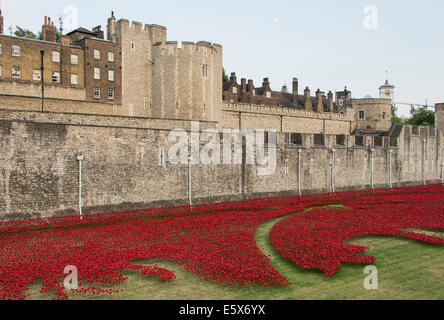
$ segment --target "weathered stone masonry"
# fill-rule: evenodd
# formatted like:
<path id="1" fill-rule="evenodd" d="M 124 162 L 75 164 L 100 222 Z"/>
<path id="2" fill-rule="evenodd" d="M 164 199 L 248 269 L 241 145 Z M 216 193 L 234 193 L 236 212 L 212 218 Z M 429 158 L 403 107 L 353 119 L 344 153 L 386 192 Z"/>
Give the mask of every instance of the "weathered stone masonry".
<path id="1" fill-rule="evenodd" d="M 0 110 L 0 135 L 0 219 L 20 219 L 43 216 L 73 215 L 78 213 L 78 163 L 75 157 L 79 154 L 86 156 L 83 165 L 83 209 L 86 214 L 160 206 L 186 204 L 188 198 L 187 165 L 161 164 L 159 158 L 160 147 L 167 152 L 169 147 L 168 136 L 171 129 L 181 128 L 190 131 L 190 122 L 177 120 L 133 118 L 125 117 Z M 439 182 L 441 175 L 442 151 L 444 147 L 443 135 L 440 130 L 421 127 L 398 126 L 392 128 L 387 137 L 363 137 L 358 146 L 354 136 L 346 136 L 339 140 L 336 135 L 325 135 L 325 146 L 315 146 L 314 134 L 302 134 L 302 146 L 290 146 L 288 134 L 280 132 L 278 136 L 277 165 L 275 173 L 269 176 L 258 176 L 257 165 L 223 165 L 192 165 L 192 195 L 194 203 L 241 199 L 255 197 L 298 193 L 298 149 L 301 149 L 301 192 L 331 192 L 330 160 L 333 146 L 336 150 L 335 173 L 336 190 L 371 188 L 370 149 L 374 148 L 374 187 L 388 187 L 388 166 L 389 150 L 393 150 L 392 157 L 392 177 L 394 186 L 422 183 L 422 140 L 426 139 L 424 168 L 426 183 Z M 216 122 L 200 122 L 200 130 L 215 128 Z"/>

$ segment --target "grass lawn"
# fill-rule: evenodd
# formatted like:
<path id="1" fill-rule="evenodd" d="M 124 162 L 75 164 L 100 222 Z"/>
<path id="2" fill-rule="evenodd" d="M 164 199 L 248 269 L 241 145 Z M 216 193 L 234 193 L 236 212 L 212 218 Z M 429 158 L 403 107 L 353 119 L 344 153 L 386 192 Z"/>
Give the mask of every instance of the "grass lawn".
<path id="1" fill-rule="evenodd" d="M 255 234 L 257 246 L 271 259 L 273 266 L 293 284 L 291 286 L 281 287 L 250 286 L 248 287 L 232 286 L 206 280 L 195 274 L 187 272 L 184 268 L 172 263 L 160 261 L 140 261 L 136 263 L 148 265 L 156 263 L 176 272 L 177 279 L 162 283 L 158 277 L 141 275 L 139 271 L 128 271 L 128 281 L 108 288 L 123 289 L 125 291 L 111 295 L 95 296 L 69 293 L 71 299 L 105 299 L 168 300 L 270 300 L 362 299 L 444 299 L 444 251 L 442 247 L 400 237 L 386 236 L 372 236 L 350 239 L 350 243 L 371 247 L 365 253 L 376 257 L 377 261 L 374 265 L 378 268 L 379 278 L 379 290 L 365 290 L 363 283 L 368 274 L 364 274 L 364 265 L 345 264 L 333 277 L 327 278 L 322 276 L 322 272 L 318 270 L 302 270 L 291 262 L 282 258 L 271 245 L 268 239 L 269 233 L 274 224 L 284 218 L 280 217 L 263 224 Z M 43 281 L 36 281 L 29 289 L 30 299 L 52 299 L 54 295 L 38 293 Z M 443 231 L 427 231 L 444 238 Z"/>

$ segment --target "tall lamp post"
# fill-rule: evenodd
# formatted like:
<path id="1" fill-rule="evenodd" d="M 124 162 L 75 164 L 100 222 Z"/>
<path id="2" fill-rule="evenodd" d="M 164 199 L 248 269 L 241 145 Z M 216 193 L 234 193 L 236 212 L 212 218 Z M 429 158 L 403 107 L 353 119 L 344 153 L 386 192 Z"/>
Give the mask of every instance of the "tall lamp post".
<path id="1" fill-rule="evenodd" d="M 43 113 L 44 109 L 44 56 L 45 52 L 42 50 L 40 51 L 41 57 L 41 91 L 42 89 L 41 96 L 41 110 Z"/>

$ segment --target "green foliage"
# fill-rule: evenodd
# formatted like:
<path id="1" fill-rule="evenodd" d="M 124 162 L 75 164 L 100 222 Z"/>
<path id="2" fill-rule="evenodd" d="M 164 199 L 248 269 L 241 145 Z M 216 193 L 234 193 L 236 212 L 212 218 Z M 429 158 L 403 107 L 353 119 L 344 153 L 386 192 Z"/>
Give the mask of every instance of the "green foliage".
<path id="1" fill-rule="evenodd" d="M 24 29 L 18 26 L 16 26 L 16 30 L 14 33 L 15 36 L 25 38 L 32 39 L 36 39 L 41 40 L 41 32 L 37 35 L 28 29 Z"/>
<path id="2" fill-rule="evenodd" d="M 433 111 L 429 110 L 428 111 L 426 107 L 415 108 L 412 106 L 410 111 L 411 117 L 410 119 L 406 120 L 406 124 L 412 125 L 427 126 L 434 126 L 435 124 L 435 114 Z"/>
<path id="3" fill-rule="evenodd" d="M 42 32 L 40 31 L 36 34 L 30 30 L 28 29 L 24 29 L 19 26 L 16 26 L 16 30 L 13 34 L 17 37 L 27 38 L 28 39 L 43 40 Z M 59 42 L 60 42 L 60 37 L 61 35 L 59 30 L 57 30 L 56 33 L 56 41 Z"/>
<path id="4" fill-rule="evenodd" d="M 228 82 L 229 80 L 229 78 L 227 74 L 226 73 L 225 69 L 223 67 L 223 82 Z"/>
<path id="5" fill-rule="evenodd" d="M 401 118 L 397 116 L 397 111 L 398 111 L 397 107 L 393 104 L 391 108 L 392 116 L 392 122 L 394 123 L 401 124 L 403 123 L 403 119 L 401 119 Z"/>

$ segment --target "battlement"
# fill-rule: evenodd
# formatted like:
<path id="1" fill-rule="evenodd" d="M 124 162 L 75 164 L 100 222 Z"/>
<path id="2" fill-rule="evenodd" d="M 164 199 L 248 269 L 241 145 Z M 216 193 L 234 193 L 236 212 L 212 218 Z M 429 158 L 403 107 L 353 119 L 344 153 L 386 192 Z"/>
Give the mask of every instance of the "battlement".
<path id="1" fill-rule="evenodd" d="M 211 42 L 201 41 L 196 43 L 188 41 L 182 41 L 180 44 L 179 41 L 168 41 L 164 42 L 157 42 L 152 45 L 156 49 L 160 49 L 161 54 L 166 55 L 170 55 L 176 53 L 188 51 L 203 52 L 207 51 L 212 52 L 221 52 L 222 46 L 219 44 L 212 44 Z"/>
<path id="2" fill-rule="evenodd" d="M 391 104 L 391 99 L 375 98 L 364 98 L 362 99 L 353 99 L 351 100 L 353 105 L 362 104 L 367 104 L 365 105 L 372 104 Z"/>
<path id="3" fill-rule="evenodd" d="M 136 21 L 130 21 L 126 19 L 119 19 L 117 22 L 118 25 L 127 27 L 126 28 L 126 29 L 130 29 L 134 31 L 135 32 L 150 32 L 153 30 L 165 31 L 168 29 L 164 26 L 163 26 L 155 24 L 144 24 L 140 22 Z"/>

